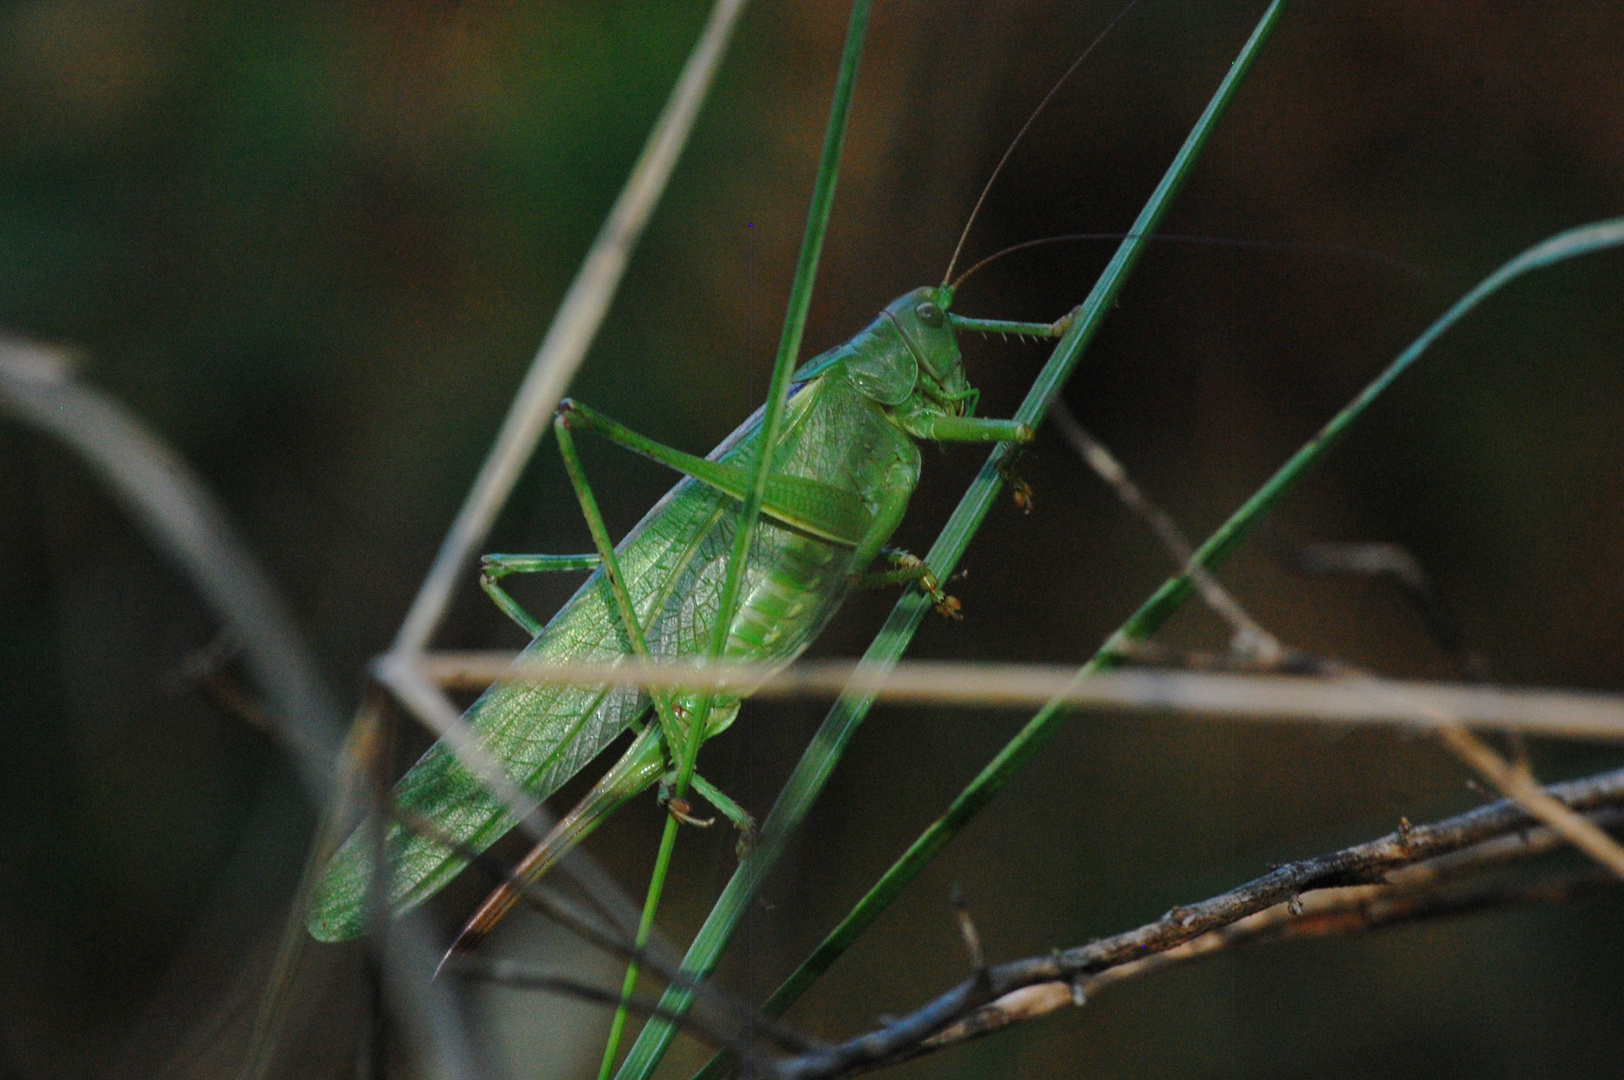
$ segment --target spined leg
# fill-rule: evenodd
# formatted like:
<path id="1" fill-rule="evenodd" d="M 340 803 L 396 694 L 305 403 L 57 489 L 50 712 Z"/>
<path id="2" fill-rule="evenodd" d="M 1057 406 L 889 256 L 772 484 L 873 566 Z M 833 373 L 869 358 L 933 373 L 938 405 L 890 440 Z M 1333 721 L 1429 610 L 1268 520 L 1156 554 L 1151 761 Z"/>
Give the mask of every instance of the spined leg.
<path id="1" fill-rule="evenodd" d="M 960 601 L 946 593 L 938 579 L 923 560 L 902 549 L 887 547 L 880 552 L 895 568 L 889 571 L 867 572 L 856 575 L 854 582 L 856 587 L 868 589 L 916 583 L 931 600 L 940 615 L 957 620 L 962 618 Z"/>

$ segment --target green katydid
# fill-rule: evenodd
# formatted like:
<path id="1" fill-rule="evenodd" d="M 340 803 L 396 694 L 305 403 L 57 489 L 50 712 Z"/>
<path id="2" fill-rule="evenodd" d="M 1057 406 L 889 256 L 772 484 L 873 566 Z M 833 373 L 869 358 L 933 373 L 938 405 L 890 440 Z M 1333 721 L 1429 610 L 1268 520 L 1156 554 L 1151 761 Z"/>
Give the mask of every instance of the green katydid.
<path id="1" fill-rule="evenodd" d="M 967 381 L 955 335 L 958 328 L 1057 338 L 1068 325 L 971 319 L 951 314 L 952 288 L 918 288 L 890 304 L 866 329 L 798 369 L 724 658 L 779 666 L 791 662 L 829 622 L 853 583 L 918 583 L 947 615 L 955 605 L 921 561 L 884 547 L 901 521 L 922 468 L 918 440 L 952 443 L 1030 442 L 1033 432 L 1023 423 L 974 416 L 978 393 Z M 534 636 L 520 657 L 525 664 L 612 662 L 627 656 L 658 659 L 701 655 L 709 640 L 760 429 L 759 410 L 706 458 L 688 455 L 633 433 L 585 406 L 566 400 L 554 422 L 559 446 L 597 549 L 594 555 L 488 557 L 483 583 L 495 601 Z M 499 682 L 470 707 L 466 718 L 488 749 L 536 799 L 548 797 L 653 708 L 659 722 L 642 727 L 626 753 L 523 863 L 522 877 L 537 878 L 617 807 L 662 779 L 687 736 L 698 693 Z M 398 804 L 469 847 L 481 851 L 514 826 L 510 816 L 443 744 L 432 747 L 396 786 Z M 593 431 L 686 475 L 616 547 L 611 545 L 573 444 L 573 431 Z M 321 940 L 343 940 L 364 932 L 371 861 L 362 832 L 336 853 L 311 905 L 308 927 Z M 465 866 L 462 855 L 397 825 L 389 829 L 392 907 L 404 911 L 433 895 Z M 496 583 L 508 573 L 589 568 L 592 576 L 544 627 L 533 622 Z M 515 900 L 505 888 L 492 895 L 464 932 L 464 946 L 488 930 Z M 739 711 L 741 694 L 717 694 L 708 713 L 706 739 L 727 728 Z M 747 815 L 697 776 L 695 788 L 749 834 Z M 894 565 L 889 571 L 866 572 L 882 556 Z M 685 818 L 689 807 L 672 799 L 672 814 Z"/>

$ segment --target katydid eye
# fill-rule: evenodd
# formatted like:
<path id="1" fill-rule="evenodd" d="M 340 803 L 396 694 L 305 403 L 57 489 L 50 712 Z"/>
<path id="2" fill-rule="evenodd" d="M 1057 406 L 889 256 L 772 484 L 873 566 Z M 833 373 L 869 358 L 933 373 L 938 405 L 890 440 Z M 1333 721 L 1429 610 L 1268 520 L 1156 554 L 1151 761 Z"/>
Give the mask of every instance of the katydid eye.
<path id="1" fill-rule="evenodd" d="M 937 306 L 929 302 L 924 302 L 916 307 L 915 312 L 921 322 L 930 327 L 940 327 L 943 322 L 943 314 Z"/>

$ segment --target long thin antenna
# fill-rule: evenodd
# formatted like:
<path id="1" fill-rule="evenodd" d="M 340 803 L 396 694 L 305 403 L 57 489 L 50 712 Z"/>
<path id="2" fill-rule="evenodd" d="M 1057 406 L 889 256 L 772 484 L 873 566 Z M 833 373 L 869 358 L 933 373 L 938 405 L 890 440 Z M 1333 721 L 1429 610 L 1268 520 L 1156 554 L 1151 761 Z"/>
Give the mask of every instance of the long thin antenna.
<path id="1" fill-rule="evenodd" d="M 1059 78 L 1042 99 L 1013 138 L 983 187 L 961 233 L 941 283 L 946 286 L 950 280 L 970 231 L 990 190 L 1017 146 L 1035 121 L 1059 90 L 1084 61 L 1126 15 L 1135 8 L 1140 0 L 1131 0 L 1096 37 Z"/>
<path id="2" fill-rule="evenodd" d="M 1341 254 L 1362 259 L 1402 273 L 1412 278 L 1424 277 L 1423 271 L 1409 263 L 1380 251 L 1355 245 L 1331 243 L 1258 239 L 1163 233 L 1146 236 L 1130 232 L 1070 233 L 1029 240 L 1012 245 L 979 260 L 948 286 L 955 293 L 967 279 L 988 265 L 1008 255 L 1046 245 L 1069 242 L 1114 241 L 1129 239 L 1145 239 L 1158 243 L 1229 247 L 1303 253 Z"/>

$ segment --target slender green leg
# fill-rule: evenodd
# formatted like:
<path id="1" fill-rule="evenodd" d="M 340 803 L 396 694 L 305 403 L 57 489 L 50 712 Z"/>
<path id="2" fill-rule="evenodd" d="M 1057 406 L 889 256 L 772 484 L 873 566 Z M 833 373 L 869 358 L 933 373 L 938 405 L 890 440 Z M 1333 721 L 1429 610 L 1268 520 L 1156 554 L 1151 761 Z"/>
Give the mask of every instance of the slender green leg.
<path id="1" fill-rule="evenodd" d="M 1080 309 L 1075 310 L 1052 323 L 1037 323 L 975 318 L 953 314 L 949 316 L 955 329 L 984 333 L 1044 338 L 1060 338 L 1071 325 Z"/>
<path id="2" fill-rule="evenodd" d="M 742 859 L 748 856 L 759 830 L 755 818 L 717 787 L 696 772 L 689 778 L 693 789 L 734 825 L 739 834 L 736 850 L 737 856 Z M 714 824 L 714 819 L 699 819 L 692 815 L 693 809 L 688 800 L 675 796 L 672 791 L 676 778 L 676 771 L 672 770 L 660 779 L 660 799 L 678 819 L 688 824 L 704 827 Z"/>
<path id="3" fill-rule="evenodd" d="M 525 611 L 507 592 L 495 583 L 503 577 L 517 573 L 563 571 L 594 569 L 602 563 L 597 554 L 569 555 L 519 555 L 491 554 L 483 557 L 480 586 L 497 606 L 533 638 L 541 632 L 543 626 Z"/>
<path id="4" fill-rule="evenodd" d="M 897 568 L 891 571 L 867 572 L 854 575 L 854 587 L 868 589 L 917 583 L 921 591 L 929 597 L 939 615 L 959 621 L 962 604 L 956 598 L 947 594 L 934 574 L 923 560 L 902 549 L 886 548 L 880 553 Z"/>
<path id="5" fill-rule="evenodd" d="M 967 317 L 954 314 L 949 316 L 956 329 L 1005 336 L 1012 334 L 1020 337 L 1059 338 L 1071 327 L 1081 309 L 1077 308 L 1053 323 L 1035 323 Z M 1016 474 L 1008 462 L 1000 463 L 1000 472 L 1010 487 L 1017 506 L 1024 512 L 1030 513 L 1033 503 L 1032 488 Z M 979 433 L 974 438 L 962 440 L 956 437 L 951 425 L 941 425 L 936 437 L 943 441 L 997 441 Z M 1012 441 L 1029 441 L 1029 439 L 1016 439 Z"/>
<path id="6" fill-rule="evenodd" d="M 917 582 L 943 616 L 957 619 L 960 605 L 957 600 L 943 592 L 938 581 L 923 561 L 901 550 L 882 547 L 883 543 L 894 531 L 906 511 L 911 491 L 906 475 L 899 473 L 889 485 L 869 531 L 857 545 L 850 564 L 849 577 L 854 586 L 860 588 L 876 587 L 885 584 L 904 584 Z M 898 570 L 874 574 L 866 572 L 866 568 L 882 553 Z"/>
<path id="7" fill-rule="evenodd" d="M 739 832 L 739 842 L 733 852 L 742 859 L 749 858 L 751 848 L 755 847 L 755 839 L 762 832 L 749 811 L 730 799 L 723 790 L 694 772 L 689 782 L 705 801 L 718 809 Z"/>
<path id="8" fill-rule="evenodd" d="M 571 426 L 580 425 L 607 435 L 611 440 L 727 491 L 728 474 L 736 471 L 671 449 L 639 435 L 577 403 L 567 401 L 561 404 L 554 426 L 561 453 L 589 527 L 635 653 L 645 660 L 650 655 L 614 552 L 573 442 Z M 646 945 L 669 869 L 679 821 L 695 822 L 684 799 L 668 799 L 669 816 L 662 838 L 635 941 L 639 949 Z M 687 741 L 671 717 L 671 702 L 664 693 L 652 692 L 668 748 L 673 752 Z M 612 1069 L 627 1016 L 624 1004 L 615 1012 L 599 1078 L 605 1080 Z M 627 966 L 622 988 L 622 1002 L 631 998 L 640 972 L 636 963 Z M 705 785 L 722 800 L 710 800 L 731 817 L 734 810 L 748 821 L 748 815 L 713 787 Z"/>
<path id="9" fill-rule="evenodd" d="M 990 442 L 1010 442 L 1020 445 L 1030 444 L 1035 436 L 1027 424 L 1014 421 L 965 417 L 939 417 L 929 424 L 930 436 L 941 442 L 983 443 Z M 1013 472 L 1013 454 L 999 464 L 999 471 L 1011 488 L 1011 494 L 1017 506 L 1025 513 L 1030 512 L 1034 499 L 1033 488 Z"/>
<path id="10" fill-rule="evenodd" d="M 1010 489 L 1013 500 L 1018 508 L 1025 514 L 1030 514 L 1035 502 L 1035 496 L 1032 487 L 1016 472 L 1015 463 L 1018 458 L 1018 454 L 1012 454 L 998 464 L 998 472 Z"/>
<path id="11" fill-rule="evenodd" d="M 645 663 L 651 659 L 644 631 L 637 619 L 633 603 L 594 495 L 579 458 L 565 414 L 562 410 L 553 423 L 560 451 L 586 521 L 634 654 Z M 681 745 L 681 732 L 672 713 L 668 692 L 650 689 L 651 695 L 669 748 Z"/>
<path id="12" fill-rule="evenodd" d="M 723 792 L 701 776 L 695 773 L 691 781 L 695 790 L 730 821 L 742 834 L 749 835 L 756 830 L 756 821 L 749 813 Z"/>
<path id="13" fill-rule="evenodd" d="M 886 488 L 881 498 L 881 504 L 869 529 L 856 545 L 850 565 L 852 575 L 861 574 L 881 552 L 885 542 L 896 530 L 906 512 L 912 490 L 912 479 L 904 466 L 895 463 L 888 474 Z"/>
<path id="14" fill-rule="evenodd" d="M 892 586 L 910 584 L 923 581 L 932 576 L 928 567 L 921 560 L 914 566 L 904 566 L 896 570 L 880 572 L 866 572 L 855 577 L 854 586 L 863 589 L 880 589 Z"/>
<path id="15" fill-rule="evenodd" d="M 561 401 L 558 411 L 559 416 L 571 430 L 590 430 L 632 451 L 690 475 L 704 477 L 706 465 L 717 466 L 715 462 L 676 449 L 635 431 L 588 405 L 572 399 Z M 743 470 L 729 468 L 743 476 Z"/>
<path id="16" fill-rule="evenodd" d="M 883 543 L 894 531 L 906 511 L 911 489 L 906 476 L 898 474 L 888 486 L 870 529 L 858 543 L 852 557 L 849 573 L 854 586 L 865 587 L 881 584 L 917 582 L 943 617 L 958 619 L 961 606 L 957 599 L 945 593 L 939 580 L 921 559 L 900 551 L 885 552 L 897 570 L 875 574 L 865 573 L 867 567 L 882 551 Z M 936 418 L 928 435 L 941 441 L 970 442 L 1006 441 L 1024 443 L 1032 441 L 1033 433 L 1027 425 L 1013 421 L 969 418 Z"/>
<path id="17" fill-rule="evenodd" d="M 595 569 L 601 564 L 601 557 L 595 553 L 561 555 L 533 555 L 489 554 L 482 557 L 482 572 L 494 580 L 516 573 L 567 571 Z"/>
<path id="18" fill-rule="evenodd" d="M 880 552 L 896 569 L 888 571 L 865 572 L 855 575 L 854 586 L 865 589 L 875 589 L 898 585 L 905 585 L 933 578 L 927 565 L 921 559 L 902 549 L 886 547 Z"/>

